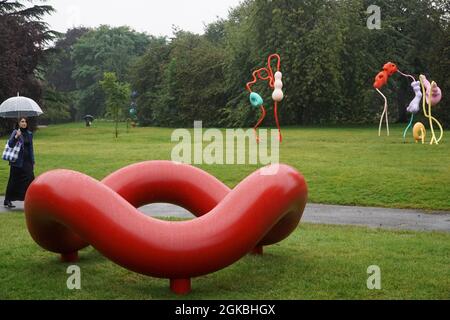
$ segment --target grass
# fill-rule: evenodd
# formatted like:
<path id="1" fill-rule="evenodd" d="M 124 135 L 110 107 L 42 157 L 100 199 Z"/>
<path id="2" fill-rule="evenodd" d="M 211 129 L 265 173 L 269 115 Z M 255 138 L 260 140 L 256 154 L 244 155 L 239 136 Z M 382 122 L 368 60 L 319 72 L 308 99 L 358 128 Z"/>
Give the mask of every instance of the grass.
<path id="1" fill-rule="evenodd" d="M 358 127 L 338 128 L 284 128 L 284 141 L 281 146 L 280 161 L 293 166 L 303 173 L 309 185 L 310 201 L 315 203 L 425 209 L 432 210 L 450 210 L 450 145 L 449 140 L 450 132 L 446 131 L 443 142 L 440 146 L 421 145 L 415 144 L 410 136 L 407 144 L 403 143 L 402 134 L 403 127 L 395 126 L 391 130 L 391 137 L 379 137 L 377 128 Z M 35 135 L 36 165 L 36 173 L 40 174 L 49 170 L 63 168 L 76 170 L 87 174 L 97 179 L 101 179 L 123 166 L 146 160 L 169 160 L 176 143 L 170 142 L 173 129 L 159 128 L 138 128 L 126 133 L 124 127 L 118 140 L 114 139 L 112 124 L 97 122 L 94 128 L 86 129 L 81 123 L 53 126 L 39 130 Z M 217 177 L 232 188 L 260 166 L 254 165 L 203 165 L 199 166 Z M 5 190 L 9 171 L 8 165 L 4 162 L 0 169 L 0 191 Z"/>
<path id="2" fill-rule="evenodd" d="M 247 256 L 224 270 L 193 280 L 193 293 L 184 297 L 178 297 L 169 292 L 167 280 L 150 278 L 130 272 L 112 263 L 92 248 L 85 249 L 80 254 L 81 259 L 78 264 L 81 269 L 82 290 L 69 291 L 66 286 L 68 264 L 59 263 L 57 255 L 46 252 L 38 247 L 29 236 L 22 214 L 5 214 L 0 216 L 0 300 L 7 299 L 171 299 L 216 299 L 220 300 L 239 299 L 253 299 L 257 300 L 272 299 L 300 300 L 319 299 L 450 299 L 450 234 L 438 233 L 397 232 L 366 228 L 302 224 L 300 228 L 286 240 L 279 244 L 265 249 L 267 253 L 262 257 Z M 368 279 L 367 268 L 372 265 L 377 265 L 381 268 L 382 290 L 368 290 L 366 284 Z"/>
<path id="3" fill-rule="evenodd" d="M 264 257 L 247 256 L 224 270 L 193 280 L 193 293 L 185 297 L 174 296 L 168 289 L 168 281 L 138 275 L 116 265 L 100 255 L 95 249 L 89 248 L 81 252 L 82 291 L 69 291 L 66 286 L 68 264 L 60 263 L 56 255 L 46 252 L 35 244 L 27 231 L 23 214 L 0 214 L 0 299 L 221 299 L 450 299 L 450 234 L 392 231 L 353 227 L 302 224 L 298 230 L 282 243 L 267 248 Z M 281 162 L 292 165 L 303 173 L 308 181 L 311 202 L 351 205 L 450 210 L 450 145 L 445 141 L 439 146 L 404 144 L 401 137 L 402 127 L 394 127 L 390 138 L 377 136 L 377 128 L 284 128 L 285 139 L 280 150 Z M 160 128 L 136 128 L 125 134 L 124 128 L 118 140 L 114 139 L 111 123 L 96 123 L 94 128 L 86 129 L 79 123 L 42 128 L 35 134 L 36 174 L 59 168 L 77 170 L 100 180 L 123 166 L 146 160 L 168 160 L 176 143 L 171 142 L 172 129 Z M 232 188 L 260 166 L 252 165 L 200 165 Z M 372 265 L 380 266 L 382 274 L 382 290 L 368 290 L 366 284 L 368 277 L 367 268 Z M 8 174 L 8 167 L 5 162 L 0 168 L 0 190 L 5 190 Z"/>

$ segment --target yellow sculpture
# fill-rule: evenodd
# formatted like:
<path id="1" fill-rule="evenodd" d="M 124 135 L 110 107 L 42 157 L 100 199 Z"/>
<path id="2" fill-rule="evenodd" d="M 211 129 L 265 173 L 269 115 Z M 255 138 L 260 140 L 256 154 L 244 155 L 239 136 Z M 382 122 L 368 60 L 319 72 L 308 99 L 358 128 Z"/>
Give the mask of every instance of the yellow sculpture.
<path id="1" fill-rule="evenodd" d="M 429 120 L 431 130 L 432 138 L 430 144 L 434 144 L 438 145 L 442 139 L 444 133 L 443 128 L 439 121 L 432 116 L 432 107 L 438 104 L 442 98 L 442 93 L 440 89 L 434 81 L 430 85 L 430 83 L 424 75 L 420 75 L 420 80 L 423 92 L 425 93 L 423 96 L 423 108 L 424 114 Z M 437 139 L 434 129 L 433 122 L 439 126 L 440 132 L 440 137 L 441 138 Z M 426 106 L 428 102 L 428 113 Z"/>
<path id="2" fill-rule="evenodd" d="M 414 138 L 417 144 L 420 141 L 422 141 L 422 144 L 425 144 L 426 135 L 426 131 L 425 127 L 422 123 L 418 122 L 419 123 L 416 123 L 413 129 L 413 132 Z"/>

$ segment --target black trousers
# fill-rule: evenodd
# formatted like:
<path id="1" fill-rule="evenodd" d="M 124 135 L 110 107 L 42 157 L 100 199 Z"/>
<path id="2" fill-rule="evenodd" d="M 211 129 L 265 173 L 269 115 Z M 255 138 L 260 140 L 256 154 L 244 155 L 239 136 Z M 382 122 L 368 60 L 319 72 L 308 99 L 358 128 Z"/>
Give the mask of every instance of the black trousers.
<path id="1" fill-rule="evenodd" d="M 5 201 L 24 201 L 26 193 L 28 188 L 35 178 L 34 173 L 34 169 L 31 160 L 27 159 L 24 162 L 24 163 L 22 168 L 11 166 L 10 169 L 10 174 L 7 188 L 5 197 Z"/>

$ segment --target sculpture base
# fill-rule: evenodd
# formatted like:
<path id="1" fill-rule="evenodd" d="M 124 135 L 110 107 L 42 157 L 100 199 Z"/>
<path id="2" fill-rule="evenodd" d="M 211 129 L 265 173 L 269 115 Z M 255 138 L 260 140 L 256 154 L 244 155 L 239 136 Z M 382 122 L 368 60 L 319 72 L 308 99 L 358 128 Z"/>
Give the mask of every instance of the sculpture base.
<path id="1" fill-rule="evenodd" d="M 255 248 L 251 251 L 250 255 L 251 253 L 251 255 L 255 255 L 259 256 L 263 255 L 263 246 L 259 246 Z"/>
<path id="2" fill-rule="evenodd" d="M 171 279 L 170 282 L 170 288 L 172 292 L 178 295 L 185 295 L 191 292 L 191 279 Z"/>
<path id="3" fill-rule="evenodd" d="M 79 259 L 78 252 L 74 252 L 74 253 L 65 254 L 61 254 L 60 260 L 64 263 L 70 263 L 77 262 Z"/>

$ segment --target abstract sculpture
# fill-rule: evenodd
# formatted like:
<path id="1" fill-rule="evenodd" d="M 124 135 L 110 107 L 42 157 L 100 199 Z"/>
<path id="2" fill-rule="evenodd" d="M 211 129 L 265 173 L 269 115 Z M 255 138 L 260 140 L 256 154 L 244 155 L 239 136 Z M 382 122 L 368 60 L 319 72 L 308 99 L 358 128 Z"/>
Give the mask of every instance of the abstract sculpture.
<path id="1" fill-rule="evenodd" d="M 414 120 L 414 116 L 420 111 L 420 103 L 422 100 L 424 114 L 429 120 L 432 135 L 431 144 L 439 144 L 443 137 L 443 129 L 439 121 L 432 116 L 432 107 L 437 105 L 442 100 L 442 92 L 435 82 L 430 83 L 424 75 L 421 75 L 418 82 L 414 76 L 401 72 L 395 63 L 389 62 L 384 65 L 383 70 L 375 78 L 374 87 L 383 98 L 385 102 L 379 128 L 379 136 L 381 136 L 381 130 L 383 119 L 386 116 L 387 133 L 389 137 L 388 106 L 388 102 L 386 96 L 379 90 L 385 85 L 386 85 L 390 77 L 397 73 L 412 80 L 411 86 L 415 94 L 415 96 L 407 108 L 407 112 L 411 114 L 411 119 L 403 135 L 405 141 L 407 133 L 412 126 Z M 416 141 L 425 141 L 426 130 L 422 123 L 418 123 L 413 130 L 413 134 Z M 440 129 L 441 134 L 439 139 L 437 139 L 434 129 L 434 123 L 436 123 Z M 426 104 L 428 104 L 428 109 L 427 111 Z"/>
<path id="2" fill-rule="evenodd" d="M 28 229 L 35 242 L 48 251 L 60 254 L 63 261 L 77 261 L 79 250 L 91 245 L 103 255 L 117 264 L 132 271 L 149 276 L 170 279 L 172 292 L 185 295 L 191 288 L 191 278 L 211 273 L 229 266 L 250 252 L 262 253 L 262 247 L 280 242 L 291 234 L 299 225 L 307 199 L 307 185 L 302 175 L 292 168 L 284 165 L 278 165 L 273 175 L 263 175 L 264 171 L 260 170 L 251 175 L 232 190 L 211 175 L 199 169 L 166 161 L 143 162 L 121 169 L 100 182 L 83 174 L 66 170 L 57 170 L 46 173 L 37 178 L 30 187 L 26 195 L 25 208 Z M 193 220 L 180 222 L 161 221 L 144 215 L 136 209 L 144 205 L 158 202 L 169 203 L 184 207 L 199 218 Z"/>
<path id="3" fill-rule="evenodd" d="M 246 85 L 247 90 L 250 92 L 250 101 L 251 105 L 255 108 L 260 108 L 262 114 L 256 125 L 254 129 L 257 141 L 259 142 L 259 137 L 257 131 L 258 127 L 262 124 L 266 116 L 266 110 L 264 106 L 264 101 L 262 97 L 257 93 L 252 91 L 252 86 L 256 84 L 260 80 L 269 82 L 269 87 L 274 90 L 272 94 L 272 99 L 274 102 L 274 114 L 279 134 L 279 141 L 282 142 L 282 137 L 278 114 L 278 105 L 284 98 L 282 77 L 281 68 L 281 57 L 277 54 L 273 54 L 269 56 L 266 68 L 261 68 L 253 72 L 253 80 Z M 277 59 L 277 70 L 274 74 L 272 67 L 272 59 Z M 264 72 L 266 76 L 261 75 Z"/>

